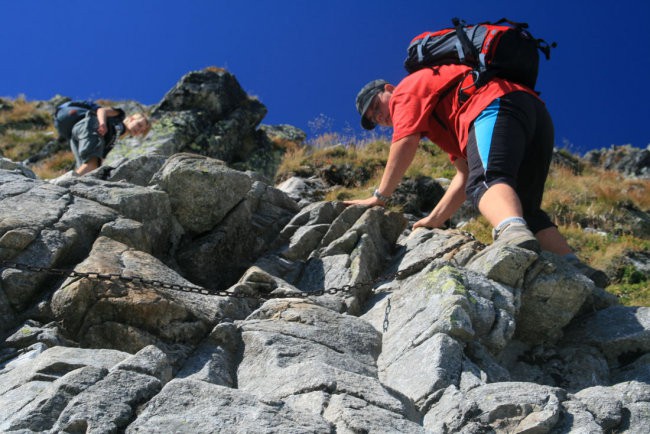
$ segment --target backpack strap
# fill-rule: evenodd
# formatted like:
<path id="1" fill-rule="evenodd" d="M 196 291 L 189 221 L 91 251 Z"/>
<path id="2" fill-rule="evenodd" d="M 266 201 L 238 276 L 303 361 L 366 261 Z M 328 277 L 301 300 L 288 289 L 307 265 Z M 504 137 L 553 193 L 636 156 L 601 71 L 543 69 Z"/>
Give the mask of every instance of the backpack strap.
<path id="1" fill-rule="evenodd" d="M 464 76 L 459 79 L 454 80 L 448 87 L 441 92 L 438 98 L 438 101 L 441 101 L 457 88 L 462 82 L 466 76 Z M 449 129 L 436 112 L 437 105 L 433 110 L 431 115 L 442 128 L 446 131 Z M 460 88 L 459 91 L 460 93 Z"/>
<path id="2" fill-rule="evenodd" d="M 427 34 L 421 41 L 417 46 L 417 50 L 418 62 L 422 63 L 424 59 L 423 47 L 425 47 L 427 43 L 431 36 L 430 34 Z"/>
<path id="3" fill-rule="evenodd" d="M 490 24 L 499 25 L 505 23 L 506 23 L 515 28 L 522 29 L 526 29 L 529 27 L 528 23 L 515 22 L 506 18 L 501 18 L 501 19 L 493 23 L 488 23 Z"/>
<path id="4" fill-rule="evenodd" d="M 537 48 L 544 54 L 546 59 L 550 61 L 550 52 L 551 48 L 555 48 L 557 47 L 557 43 L 556 42 L 548 43 L 544 40 L 542 39 L 538 39 L 536 40 L 537 44 Z"/>
<path id="5" fill-rule="evenodd" d="M 453 18 L 452 20 L 456 33 L 457 38 L 459 42 L 456 47 L 458 51 L 459 58 L 461 63 L 465 63 L 465 58 L 470 56 L 474 59 L 479 60 L 479 54 L 476 49 L 471 42 L 465 32 L 464 27 L 466 25 L 465 21 L 461 20 L 458 18 Z M 481 68 L 483 71 L 486 67 L 482 64 Z"/>

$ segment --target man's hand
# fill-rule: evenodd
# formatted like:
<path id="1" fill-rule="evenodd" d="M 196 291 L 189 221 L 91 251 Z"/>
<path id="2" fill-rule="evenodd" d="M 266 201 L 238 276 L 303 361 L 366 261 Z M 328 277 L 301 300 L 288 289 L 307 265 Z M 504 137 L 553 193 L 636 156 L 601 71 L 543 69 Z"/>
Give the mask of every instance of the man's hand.
<path id="1" fill-rule="evenodd" d="M 439 228 L 444 226 L 445 221 L 440 221 L 440 219 L 432 215 L 428 215 L 428 216 L 420 220 L 413 224 L 413 230 L 419 227 L 434 228 Z"/>
<path id="2" fill-rule="evenodd" d="M 352 200 L 348 201 L 344 201 L 343 204 L 347 206 L 354 205 L 362 205 L 371 207 L 374 206 L 385 206 L 385 203 L 373 195 L 372 197 L 365 199 Z"/>
<path id="3" fill-rule="evenodd" d="M 100 123 L 97 129 L 98 133 L 102 136 L 104 136 L 107 132 L 107 125 L 104 123 Z"/>

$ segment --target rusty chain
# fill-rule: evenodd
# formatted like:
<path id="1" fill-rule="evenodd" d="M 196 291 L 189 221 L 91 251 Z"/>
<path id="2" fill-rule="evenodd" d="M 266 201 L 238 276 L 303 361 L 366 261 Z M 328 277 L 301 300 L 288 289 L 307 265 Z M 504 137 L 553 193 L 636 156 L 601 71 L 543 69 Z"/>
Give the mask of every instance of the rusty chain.
<path id="1" fill-rule="evenodd" d="M 235 293 L 224 290 L 218 290 L 192 285 L 185 285 L 167 282 L 135 276 L 127 276 L 117 273 L 83 272 L 70 269 L 37 266 L 0 260 L 0 269 L 8 268 L 23 271 L 42 273 L 63 277 L 84 278 L 93 280 L 116 281 L 137 284 L 144 286 L 208 295 L 238 298 L 257 298 L 261 299 L 278 298 L 304 298 L 312 296 L 332 295 L 339 293 L 350 293 L 355 290 L 373 286 L 382 281 L 396 279 L 400 280 L 419 271 L 439 256 L 415 263 L 402 270 L 380 276 L 369 281 L 360 282 L 329 288 L 306 292 L 292 292 L 284 294 L 267 294 L 263 296 L 254 296 L 243 293 Z"/>
<path id="2" fill-rule="evenodd" d="M 433 256 L 416 262 L 401 270 L 376 277 L 370 281 L 347 284 L 340 287 L 326 288 L 308 292 L 294 292 L 253 296 L 245 293 L 236 293 L 225 290 L 210 289 L 194 285 L 185 285 L 167 282 L 135 276 L 126 276 L 116 273 L 82 272 L 70 269 L 37 266 L 5 261 L 0 261 L 0 269 L 8 268 L 39 273 L 45 273 L 62 277 L 82 278 L 107 281 L 117 281 L 157 288 L 174 290 L 205 295 L 219 296 L 235 298 L 251 298 L 263 300 L 275 298 L 305 298 L 314 296 L 331 295 L 339 293 L 351 293 L 356 290 L 375 286 L 380 282 L 396 279 L 401 280 L 420 271 L 432 262 L 458 248 L 463 242 L 457 242 Z M 389 322 L 388 317 L 391 310 L 390 297 L 388 297 L 383 324 L 384 334 L 388 329 Z"/>
<path id="3" fill-rule="evenodd" d="M 385 333 L 388 331 L 389 323 L 389 315 L 392 308 L 391 303 L 391 299 L 390 295 L 387 299 L 385 310 L 383 325 L 383 333 Z"/>

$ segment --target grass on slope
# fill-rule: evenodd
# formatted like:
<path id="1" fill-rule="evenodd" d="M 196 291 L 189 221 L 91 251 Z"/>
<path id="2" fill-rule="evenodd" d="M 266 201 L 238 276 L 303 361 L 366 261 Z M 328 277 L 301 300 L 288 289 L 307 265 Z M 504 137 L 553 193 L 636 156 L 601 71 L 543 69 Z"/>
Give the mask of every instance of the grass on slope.
<path id="1" fill-rule="evenodd" d="M 620 173 L 606 171 L 584 164 L 579 175 L 574 174 L 572 170 L 559 164 L 552 164 L 546 187 L 543 206 L 581 259 L 593 266 L 604 270 L 615 279 L 607 290 L 618 295 L 624 304 L 650 306 L 650 283 L 642 273 L 636 272 L 627 259 L 630 254 L 650 252 L 650 225 L 648 220 L 650 209 L 650 181 L 625 179 Z M 345 172 L 348 176 L 341 176 L 344 182 L 334 187 L 326 196 L 325 200 L 342 200 L 368 197 L 380 180 L 390 147 L 389 139 L 379 137 L 342 146 L 337 135 L 322 135 L 311 146 L 294 149 L 286 153 L 276 179 L 285 179 L 292 175 L 309 176 L 317 174 L 329 176 L 332 171 Z M 456 173 L 446 154 L 434 145 L 426 141 L 421 144 L 412 163 L 405 176 L 409 177 L 428 176 L 434 178 L 450 178 Z M 487 244 L 491 243 L 491 228 L 484 218 L 478 217 L 462 228 L 471 232 L 481 241 Z"/>

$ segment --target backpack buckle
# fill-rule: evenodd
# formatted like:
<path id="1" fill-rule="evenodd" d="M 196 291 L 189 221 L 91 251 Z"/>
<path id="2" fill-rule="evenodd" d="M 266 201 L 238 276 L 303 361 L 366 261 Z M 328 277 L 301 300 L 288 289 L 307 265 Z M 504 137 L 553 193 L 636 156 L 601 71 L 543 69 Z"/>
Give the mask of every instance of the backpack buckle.
<path id="1" fill-rule="evenodd" d="M 479 71 L 475 70 L 469 70 L 465 75 L 461 81 L 458 90 L 458 100 L 461 105 L 468 100 L 470 96 L 474 94 L 476 90 L 480 87 L 479 84 L 480 75 Z M 472 83 L 468 85 L 465 85 L 466 79 L 471 76 L 472 78 Z"/>

